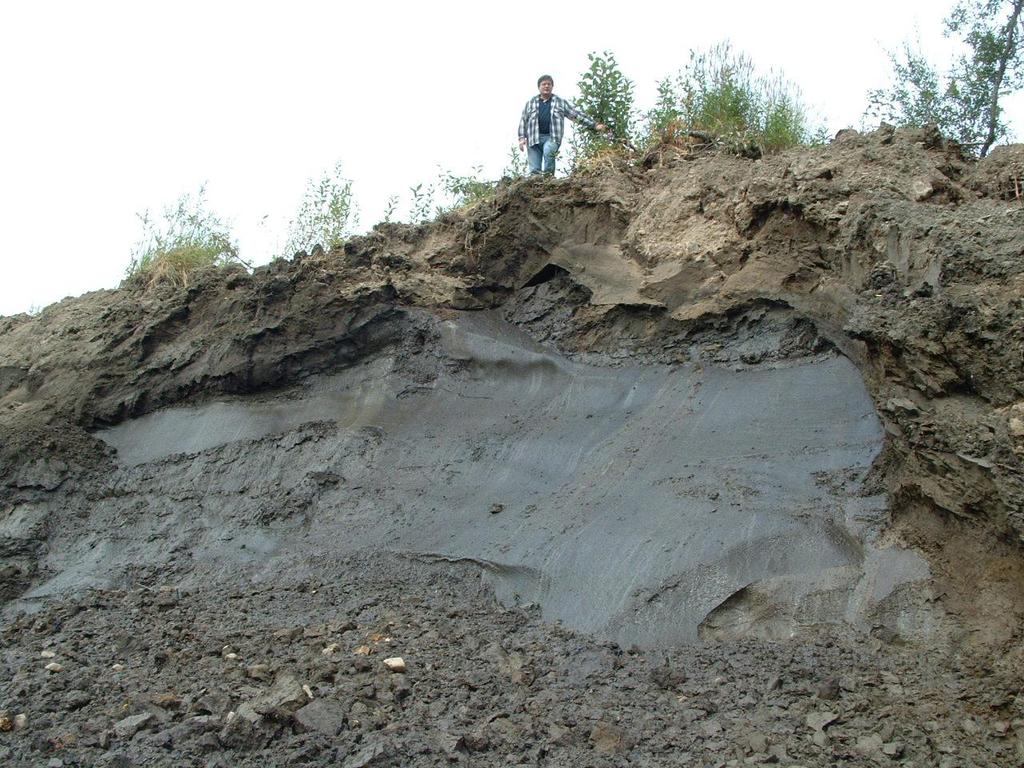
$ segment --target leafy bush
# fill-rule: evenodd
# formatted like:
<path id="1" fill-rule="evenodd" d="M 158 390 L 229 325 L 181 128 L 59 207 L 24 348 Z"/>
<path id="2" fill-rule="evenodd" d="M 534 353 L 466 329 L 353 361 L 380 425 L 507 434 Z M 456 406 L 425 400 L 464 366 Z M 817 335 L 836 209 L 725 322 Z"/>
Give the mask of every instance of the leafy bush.
<path id="1" fill-rule="evenodd" d="M 162 221 L 153 219 L 148 210 L 138 215 L 143 228 L 143 237 L 132 251 L 132 259 L 127 270 L 126 279 L 146 279 L 148 283 L 169 282 L 176 285 L 187 285 L 194 271 L 213 266 L 222 266 L 238 260 L 238 250 L 225 224 L 206 208 L 205 189 L 203 185 L 195 196 L 183 195 L 175 205 L 164 209 Z"/>
<path id="2" fill-rule="evenodd" d="M 410 203 L 410 223 L 417 224 L 424 223 L 441 212 L 441 208 L 435 204 L 435 197 L 436 189 L 434 183 L 430 183 L 425 188 L 422 182 L 409 188 L 411 198 Z"/>
<path id="3" fill-rule="evenodd" d="M 634 83 L 624 76 L 612 52 L 606 50 L 603 54 L 593 53 L 588 54 L 590 65 L 577 84 L 580 95 L 575 102 L 576 107 L 595 121 L 607 125 L 613 140 L 609 142 L 607 137 L 585 129 L 577 130 L 570 144 L 574 163 L 595 155 L 617 143 L 632 140 L 636 116 L 634 108 Z"/>
<path id="4" fill-rule="evenodd" d="M 441 176 L 441 186 L 451 201 L 451 207 L 456 209 L 469 206 L 490 198 L 496 189 L 496 182 L 482 179 L 482 166 L 475 166 L 470 175 L 460 176 L 450 171 L 443 172 Z"/>
<path id="5" fill-rule="evenodd" d="M 658 102 L 648 114 L 648 144 L 676 143 L 684 132 L 692 130 L 713 136 L 735 151 L 758 154 L 776 151 L 809 142 L 812 137 L 805 108 L 798 89 L 780 75 L 758 76 L 750 57 L 734 51 L 726 41 L 706 51 L 692 51 L 688 65 L 677 76 L 664 79 L 658 85 Z"/>
<path id="6" fill-rule="evenodd" d="M 521 178 L 526 176 L 528 172 L 528 164 L 526 154 L 519 149 L 517 145 L 513 145 L 509 150 L 508 163 L 502 171 L 502 178 L 512 180 Z"/>
<path id="7" fill-rule="evenodd" d="M 300 251 L 311 252 L 317 244 L 327 251 L 340 247 L 358 225 L 358 213 L 352 194 L 352 182 L 344 177 L 342 166 L 339 161 L 331 171 L 325 172 L 320 179 L 309 181 L 295 218 L 289 224 L 285 252 L 288 257 Z"/>
<path id="8" fill-rule="evenodd" d="M 423 223 L 439 215 L 471 206 L 491 198 L 497 190 L 499 181 L 483 178 L 483 166 L 476 166 L 466 175 L 457 174 L 450 170 L 439 170 L 438 178 L 428 184 L 420 183 L 410 187 L 409 222 L 415 224 Z M 510 150 L 509 163 L 502 171 L 502 179 L 512 179 L 526 176 L 526 160 L 514 145 Z M 387 203 L 384 222 L 392 221 L 399 202 L 398 196 L 392 196 Z"/>

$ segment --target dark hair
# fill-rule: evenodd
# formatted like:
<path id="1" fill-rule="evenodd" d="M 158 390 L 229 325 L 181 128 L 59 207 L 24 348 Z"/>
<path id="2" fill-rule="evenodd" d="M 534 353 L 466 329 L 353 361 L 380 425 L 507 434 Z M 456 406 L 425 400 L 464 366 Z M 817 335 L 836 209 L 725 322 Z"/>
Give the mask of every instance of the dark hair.
<path id="1" fill-rule="evenodd" d="M 537 84 L 538 88 L 542 82 L 547 81 L 551 82 L 553 86 L 553 79 L 550 75 L 544 74 L 538 79 Z"/>

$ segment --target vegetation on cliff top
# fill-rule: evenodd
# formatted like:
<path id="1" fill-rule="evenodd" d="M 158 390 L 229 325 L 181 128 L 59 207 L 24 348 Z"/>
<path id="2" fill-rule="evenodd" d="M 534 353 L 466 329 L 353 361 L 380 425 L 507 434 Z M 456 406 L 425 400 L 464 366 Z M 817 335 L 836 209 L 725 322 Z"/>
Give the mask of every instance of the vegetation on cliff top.
<path id="1" fill-rule="evenodd" d="M 576 173 L 612 156 L 638 162 L 646 152 L 665 146 L 692 147 L 694 143 L 753 157 L 826 140 L 824 127 L 814 127 L 797 86 L 778 73 L 761 74 L 749 57 L 724 42 L 706 49 L 691 51 L 688 63 L 677 73 L 658 82 L 656 105 L 644 111 L 636 104 L 634 83 L 621 69 L 613 52 L 589 53 L 589 66 L 577 83 L 576 105 L 596 120 L 610 126 L 606 135 L 579 129 L 567 144 L 561 164 Z M 942 132 L 984 157 L 993 144 L 1009 135 L 1000 106 L 1006 95 L 1024 86 L 1024 56 L 1020 41 L 1024 28 L 1024 0 L 960 0 L 946 20 L 947 35 L 960 37 L 967 50 L 943 72 L 906 44 L 899 55 L 892 53 L 893 85 L 870 92 L 866 115 L 905 126 L 937 125 Z M 163 222 L 156 222 L 147 211 L 140 215 L 144 235 L 132 255 L 127 277 L 185 285 L 194 270 L 241 261 L 227 224 L 206 209 L 203 189 L 195 196 L 185 196 L 164 211 Z M 288 228 L 287 241 L 278 259 L 320 246 L 327 251 L 340 247 L 358 226 L 358 213 L 351 181 L 345 178 L 340 163 L 309 184 Z M 476 204 L 493 196 L 499 182 L 485 178 L 479 165 L 468 176 L 440 169 L 438 180 L 409 187 L 405 219 L 417 225 L 448 211 Z M 523 156 L 513 148 L 503 178 L 517 178 L 526 172 Z M 389 199 L 383 221 L 395 218 L 401 199 L 396 195 Z"/>

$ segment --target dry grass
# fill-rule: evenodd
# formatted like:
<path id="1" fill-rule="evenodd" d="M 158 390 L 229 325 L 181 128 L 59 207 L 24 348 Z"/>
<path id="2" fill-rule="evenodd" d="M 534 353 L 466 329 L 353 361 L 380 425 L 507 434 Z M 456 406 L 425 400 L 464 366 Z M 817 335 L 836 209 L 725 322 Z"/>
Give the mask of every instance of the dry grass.
<path id="1" fill-rule="evenodd" d="M 219 249 L 199 246 L 182 246 L 163 252 L 156 253 L 142 259 L 132 274 L 133 278 L 141 282 L 148 288 L 163 284 L 168 284 L 180 287 L 188 287 L 193 280 L 195 274 L 210 267 L 221 266 L 228 263 Z"/>

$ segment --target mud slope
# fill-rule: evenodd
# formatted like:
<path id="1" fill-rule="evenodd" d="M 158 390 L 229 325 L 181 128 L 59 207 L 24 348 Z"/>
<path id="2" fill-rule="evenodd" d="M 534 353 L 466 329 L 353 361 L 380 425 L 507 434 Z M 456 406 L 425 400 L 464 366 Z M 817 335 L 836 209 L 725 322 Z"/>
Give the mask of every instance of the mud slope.
<path id="1" fill-rule="evenodd" d="M 632 646 L 654 655 L 696 642 L 736 649 L 738 685 L 754 685 L 751 643 L 833 638 L 839 649 L 871 641 L 900 667 L 899 643 L 991 661 L 981 679 L 961 667 L 943 671 L 956 684 L 995 690 L 1020 667 L 1024 616 L 1024 206 L 1012 190 L 1024 171 L 1024 149 L 1003 148 L 976 164 L 934 133 L 882 130 L 866 135 L 843 131 L 830 146 L 757 160 L 664 150 L 633 166 L 612 162 L 566 181 L 523 180 L 502 188 L 493 200 L 425 226 L 384 225 L 330 254 L 317 253 L 255 270 L 209 272 L 185 288 L 134 285 L 64 301 L 33 317 L 0 318 L 0 581 L 9 679 L 0 706 L 28 708 L 33 686 L 52 687 L 57 677 L 31 668 L 29 630 L 74 648 L 77 664 L 118 638 L 109 608 L 133 604 L 140 632 L 166 632 L 173 656 L 155 662 L 150 646 L 125 643 L 118 658 L 157 665 L 314 619 L 306 609 L 261 607 L 269 624 L 207 621 L 187 638 L 146 606 L 205 616 L 226 593 L 253 609 L 268 595 L 350 588 L 318 606 L 336 622 L 308 638 L 330 668 L 310 698 L 328 701 L 343 747 L 295 713 L 301 700 L 256 705 L 310 670 L 296 653 L 226 689 L 202 683 L 196 664 L 178 667 L 179 702 L 171 711 L 137 693 L 127 707 L 156 717 L 112 731 L 109 672 L 96 667 L 73 685 L 93 704 L 53 703 L 85 746 L 110 755 L 111 738 L 134 745 L 125 760 L 178 751 L 269 750 L 253 760 L 282 760 L 319 732 L 310 760 L 362 765 L 513 762 L 516 738 L 461 736 L 417 750 L 392 740 L 360 762 L 367 735 L 403 710 L 404 690 L 383 722 L 358 713 L 391 699 L 357 694 L 375 668 L 345 668 L 357 642 L 373 652 L 386 632 L 447 610 L 459 591 L 484 606 L 473 631 L 488 634 L 519 610 L 519 671 L 565 631 L 598 654 Z M 650 765 L 678 764 L 681 752 L 636 735 L 593 736 L 606 711 L 522 754 L 523 764 L 575 764 L 595 750 L 614 766 L 627 754 Z M 1013 761 L 1012 696 L 985 715 L 984 734 L 960 746 L 980 762 Z M 878 730 L 866 720 L 837 743 L 804 734 L 795 755 L 812 765 L 871 757 L 858 739 Z M 486 656 L 528 700 L 571 682 L 508 673 L 510 646 Z M 57 725 L 50 718 L 42 741 L 18 741 L 10 755 L 27 761 L 54 748 Z M 908 737 L 879 754 L 930 761 L 946 754 L 933 739 L 910 751 Z M 593 667 L 601 686 L 628 685 L 629 663 Z M 735 739 L 694 748 L 694 760 L 728 756 Z M 439 670 L 439 712 L 460 700 Z M 201 716 L 205 725 L 149 741 Z M 72 634 L 63 627 L 81 612 L 84 623 Z M 461 633 L 453 648 L 474 655 Z"/>

